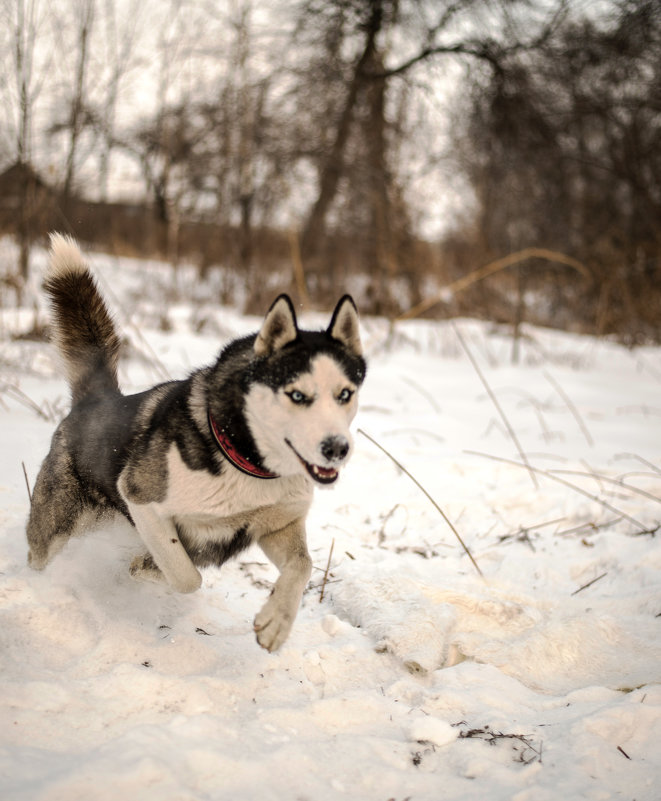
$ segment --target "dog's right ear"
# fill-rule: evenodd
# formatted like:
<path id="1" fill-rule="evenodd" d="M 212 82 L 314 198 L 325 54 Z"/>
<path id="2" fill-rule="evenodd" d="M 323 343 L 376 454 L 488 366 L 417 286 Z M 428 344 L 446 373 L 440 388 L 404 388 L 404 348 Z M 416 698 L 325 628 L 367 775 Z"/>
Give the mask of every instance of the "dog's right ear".
<path id="1" fill-rule="evenodd" d="M 352 352 L 356 355 L 361 356 L 362 352 L 357 309 L 353 300 L 350 295 L 344 295 L 338 302 L 332 316 L 328 329 L 328 334 L 341 342 Z"/>
<path id="2" fill-rule="evenodd" d="M 274 301 L 265 318 L 254 344 L 254 353 L 259 357 L 268 355 L 278 350 L 296 339 L 298 335 L 298 329 L 294 307 L 288 295 L 282 294 Z"/>

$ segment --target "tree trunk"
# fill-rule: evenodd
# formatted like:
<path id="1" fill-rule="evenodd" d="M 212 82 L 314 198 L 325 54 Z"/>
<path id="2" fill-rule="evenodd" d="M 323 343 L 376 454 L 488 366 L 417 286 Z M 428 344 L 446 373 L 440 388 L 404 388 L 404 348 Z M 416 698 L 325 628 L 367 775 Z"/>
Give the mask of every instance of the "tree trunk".
<path id="1" fill-rule="evenodd" d="M 387 142 L 385 113 L 386 81 L 384 77 L 374 78 L 368 88 L 368 124 L 370 146 L 368 153 L 368 184 L 370 215 L 369 249 L 365 260 L 375 289 L 375 301 L 378 307 L 378 313 L 389 314 L 392 310 L 391 305 L 392 285 L 396 271 L 396 262 L 393 243 L 393 232 L 395 222 L 392 218 L 389 195 L 389 174 L 387 160 Z M 377 74 L 383 70 L 382 60 L 375 51 L 370 62 L 371 71 Z"/>
<path id="2" fill-rule="evenodd" d="M 301 240 L 301 253 L 304 262 L 313 255 L 324 230 L 326 214 L 337 192 L 338 185 L 343 172 L 344 153 L 352 125 L 354 110 L 359 93 L 367 79 L 365 67 L 372 61 L 376 47 L 376 38 L 381 29 L 383 13 L 382 0 L 377 0 L 373 3 L 371 14 L 366 29 L 365 46 L 356 66 L 337 125 L 335 139 L 321 170 L 318 195 L 303 229 Z"/>
<path id="3" fill-rule="evenodd" d="M 69 125 L 69 148 L 67 156 L 65 177 L 62 194 L 65 207 L 71 197 L 76 165 L 76 159 L 80 135 L 82 131 L 85 94 L 85 81 L 88 59 L 88 45 L 92 27 L 94 8 L 94 0 L 87 0 L 81 10 L 82 18 L 80 24 L 78 40 L 78 61 L 76 73 L 75 90 L 71 103 L 71 113 Z"/>
<path id="4" fill-rule="evenodd" d="M 16 7 L 17 12 L 15 38 L 15 63 L 19 104 L 19 120 L 17 146 L 17 162 L 19 166 L 28 169 L 31 155 L 31 127 L 32 111 L 29 81 L 32 70 L 32 61 L 31 57 L 34 31 L 31 25 L 31 13 L 32 9 L 28 9 L 28 20 L 23 3 L 19 2 Z M 30 208 L 31 192 L 27 181 L 22 181 L 20 186 L 19 207 L 19 218 L 17 222 L 19 253 L 19 296 L 28 278 L 30 247 Z"/>

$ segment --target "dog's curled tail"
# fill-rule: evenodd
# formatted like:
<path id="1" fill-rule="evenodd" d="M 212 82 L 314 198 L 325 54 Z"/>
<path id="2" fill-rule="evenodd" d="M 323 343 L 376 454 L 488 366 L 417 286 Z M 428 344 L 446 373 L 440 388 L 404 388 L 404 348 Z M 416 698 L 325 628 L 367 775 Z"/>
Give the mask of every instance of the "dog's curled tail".
<path id="1" fill-rule="evenodd" d="M 120 343 L 114 323 L 88 266 L 77 244 L 72 238 L 57 234 L 52 234 L 49 266 L 44 279 L 44 290 L 50 299 L 52 315 L 52 339 L 62 359 L 74 403 L 86 396 L 110 391 L 118 392 L 117 367 Z"/>

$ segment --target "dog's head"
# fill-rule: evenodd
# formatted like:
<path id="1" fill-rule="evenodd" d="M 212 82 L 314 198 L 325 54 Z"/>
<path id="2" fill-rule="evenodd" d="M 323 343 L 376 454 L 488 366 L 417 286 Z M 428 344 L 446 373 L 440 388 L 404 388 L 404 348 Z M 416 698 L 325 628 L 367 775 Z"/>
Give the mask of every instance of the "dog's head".
<path id="1" fill-rule="evenodd" d="M 347 294 L 339 300 L 326 331 L 303 331 L 298 328 L 294 308 L 288 296 L 282 294 L 271 306 L 255 339 L 251 381 L 245 402 L 245 417 L 265 467 L 279 475 L 307 474 L 318 484 L 331 484 L 337 479 L 339 469 L 349 457 L 353 445 L 349 427 L 357 411 L 357 394 L 365 376 L 366 366 L 362 353 L 357 312 L 353 300 Z"/>

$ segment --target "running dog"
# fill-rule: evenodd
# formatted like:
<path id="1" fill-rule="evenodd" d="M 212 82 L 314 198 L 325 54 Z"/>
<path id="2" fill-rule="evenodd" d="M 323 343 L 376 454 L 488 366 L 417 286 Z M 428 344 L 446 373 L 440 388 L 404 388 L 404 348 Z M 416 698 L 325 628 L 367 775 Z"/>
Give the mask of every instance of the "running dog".
<path id="1" fill-rule="evenodd" d="M 255 541 L 280 571 L 272 593 L 253 621 L 258 644 L 270 651 L 280 648 L 289 633 L 312 570 L 306 543 L 305 522 L 315 486 L 333 484 L 353 449 L 349 426 L 357 411 L 357 395 L 366 371 L 359 334 L 358 316 L 353 300 L 347 294 L 338 301 L 326 331 L 299 330 L 291 299 L 281 294 L 268 311 L 258 333 L 231 342 L 221 352 L 215 364 L 196 370 L 186 379 L 166 382 L 134 395 L 121 394 L 116 371 L 121 342 L 111 316 L 87 264 L 74 240 L 54 234 L 44 287 L 52 306 L 52 338 L 64 365 L 72 396 L 72 410 L 57 428 L 35 484 L 27 528 L 28 563 L 41 571 L 67 541 L 110 513 L 121 513 L 135 528 L 146 550 L 132 561 L 129 572 L 137 579 L 163 582 L 178 592 L 191 592 L 201 587 L 200 567 L 220 565 Z"/>

